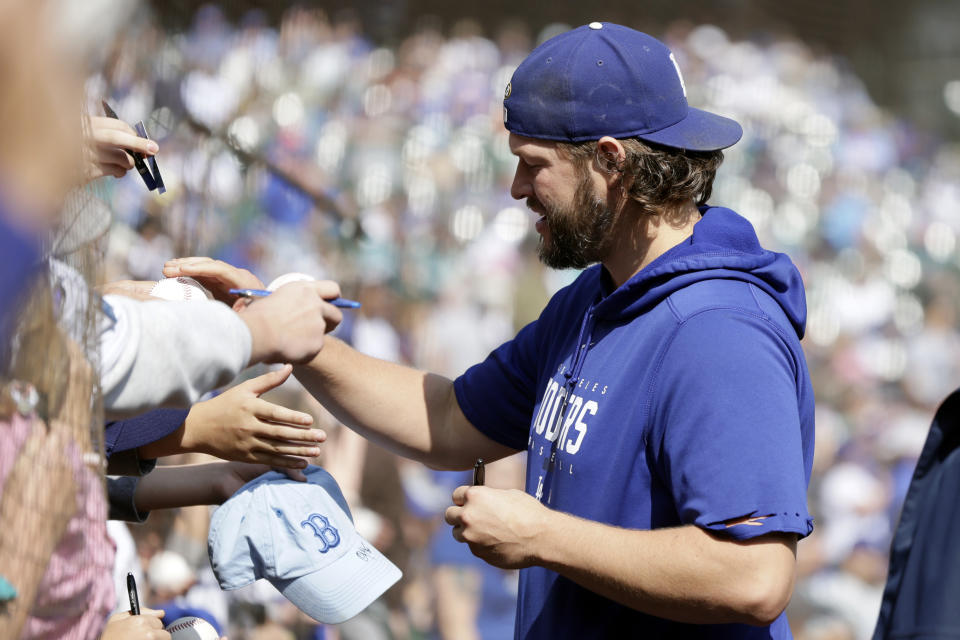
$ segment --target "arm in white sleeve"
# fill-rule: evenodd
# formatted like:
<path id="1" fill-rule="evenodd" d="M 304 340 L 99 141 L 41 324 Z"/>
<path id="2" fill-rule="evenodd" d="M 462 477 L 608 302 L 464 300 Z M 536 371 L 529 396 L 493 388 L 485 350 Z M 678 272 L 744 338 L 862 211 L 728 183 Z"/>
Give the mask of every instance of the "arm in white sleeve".
<path id="1" fill-rule="evenodd" d="M 161 406 L 189 406 L 204 393 L 229 382 L 248 364 L 251 354 L 251 335 L 245 323 L 227 306 L 217 301 L 141 301 L 115 295 L 103 297 L 103 316 L 98 337 L 101 355 L 101 381 L 105 411 L 109 417 L 130 414 Z"/>

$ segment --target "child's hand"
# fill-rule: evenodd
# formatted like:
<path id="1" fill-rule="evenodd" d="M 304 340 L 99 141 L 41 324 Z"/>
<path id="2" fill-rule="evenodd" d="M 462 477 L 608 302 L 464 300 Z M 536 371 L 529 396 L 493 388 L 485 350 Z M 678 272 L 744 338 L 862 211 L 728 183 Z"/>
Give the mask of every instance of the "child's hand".
<path id="1" fill-rule="evenodd" d="M 194 405 L 186 418 L 182 443 L 184 449 L 211 454 L 226 460 L 264 464 L 285 469 L 302 469 L 308 465 L 304 457 L 316 457 L 321 453 L 317 444 L 326 440 L 326 432 L 308 427 L 314 422 L 311 415 L 286 408 L 261 399 L 260 395 L 282 384 L 292 372 L 291 365 L 284 365 L 281 369 L 264 374 L 233 387 L 214 398 Z"/>
<path id="2" fill-rule="evenodd" d="M 266 472 L 276 470 L 284 473 L 293 480 L 306 481 L 306 476 L 298 469 L 285 469 L 281 468 L 275 469 L 265 465 L 236 462 L 216 463 L 210 466 L 215 468 L 217 477 L 212 480 L 212 485 L 216 494 L 216 503 L 221 504 L 228 499 L 245 484 Z"/>

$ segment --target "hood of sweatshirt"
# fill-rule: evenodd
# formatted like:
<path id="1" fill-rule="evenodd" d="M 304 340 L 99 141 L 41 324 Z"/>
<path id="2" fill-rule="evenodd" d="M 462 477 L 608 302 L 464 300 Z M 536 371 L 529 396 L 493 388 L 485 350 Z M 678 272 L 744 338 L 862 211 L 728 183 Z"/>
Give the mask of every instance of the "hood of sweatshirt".
<path id="1" fill-rule="evenodd" d="M 806 319 L 806 302 L 803 284 L 799 271 L 787 255 L 763 249 L 752 226 L 746 219 L 729 209 L 718 207 L 701 207 L 702 218 L 694 225 L 692 235 L 663 254 L 597 303 L 593 310 L 599 320 L 627 320 L 649 309 L 674 292 L 699 281 L 714 279 L 729 279 L 749 282 L 759 287 L 774 298 L 790 320 L 799 339 L 803 337 Z M 598 279 L 603 267 L 595 266 Z"/>

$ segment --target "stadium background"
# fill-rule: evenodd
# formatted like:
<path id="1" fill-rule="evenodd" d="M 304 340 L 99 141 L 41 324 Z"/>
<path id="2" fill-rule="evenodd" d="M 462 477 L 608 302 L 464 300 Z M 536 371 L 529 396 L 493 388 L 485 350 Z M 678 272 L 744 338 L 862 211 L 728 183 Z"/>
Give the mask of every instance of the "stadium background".
<path id="1" fill-rule="evenodd" d="M 595 20 L 612 20 L 647 31 L 671 45 L 683 70 L 691 104 L 739 119 L 745 139 L 728 152 L 711 199 L 749 217 L 766 246 L 792 255 L 808 286 L 809 320 L 805 346 L 818 401 L 816 469 L 809 496 L 818 529 L 799 548 L 800 577 L 789 613 L 796 638 L 867 638 L 871 633 L 883 584 L 890 534 L 930 419 L 939 401 L 960 382 L 958 207 L 960 203 L 960 28 L 960 7 L 953 2 L 773 1 L 605 3 L 587 13 L 582 3 L 550 3 L 331 2 L 296 8 L 284 3 L 227 2 L 212 6 L 181 0 L 146 4 L 112 44 L 102 69 L 86 82 L 93 114 L 103 95 L 128 122 L 143 118 L 161 146 L 160 163 L 169 191 L 161 197 L 147 192 L 135 174 L 101 185 L 113 213 L 107 278 L 157 279 L 163 259 L 177 255 L 213 255 L 251 269 L 266 281 L 287 271 L 301 271 L 340 280 L 346 295 L 365 303 L 340 329 L 340 335 L 372 354 L 455 376 L 535 316 L 550 293 L 574 276 L 542 269 L 534 260 L 532 215 L 507 194 L 514 165 L 502 130 L 500 96 L 512 69 L 536 43 L 557 30 Z M 483 569 L 433 535 L 454 478 L 427 472 L 349 436 L 293 385 L 276 394 L 316 415 L 332 433 L 322 461 L 339 479 L 370 530 L 407 575 L 355 628 L 316 630 L 265 589 L 224 597 L 204 569 L 206 509 L 153 515 L 147 525 L 130 526 L 142 566 L 162 548 L 178 550 L 195 567 L 201 582 L 186 596 L 230 620 L 229 638 L 270 637 L 436 637 L 439 601 L 450 576 L 466 595 L 465 620 L 478 607 L 487 637 L 500 637 L 494 619 L 509 617 L 511 576 Z M 127 567 L 135 564 L 131 539 L 124 540 Z"/>

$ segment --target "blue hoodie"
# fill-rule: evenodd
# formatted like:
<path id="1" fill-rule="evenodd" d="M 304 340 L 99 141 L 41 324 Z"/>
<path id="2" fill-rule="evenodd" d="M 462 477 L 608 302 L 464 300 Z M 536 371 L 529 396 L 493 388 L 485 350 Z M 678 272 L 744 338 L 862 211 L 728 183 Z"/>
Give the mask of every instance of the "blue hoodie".
<path id="1" fill-rule="evenodd" d="M 801 275 L 786 255 L 763 250 L 749 222 L 726 208 L 704 208 L 691 237 L 670 249 L 617 289 L 601 265 L 591 267 L 552 298 L 540 317 L 454 382 L 459 405 L 473 425 L 492 439 L 528 453 L 526 490 L 551 508 L 602 523 L 642 530 L 693 524 L 731 539 L 746 539 L 776 531 L 808 535 L 813 525 L 805 504 L 813 457 L 814 398 L 801 345 L 807 311 Z M 517 638 L 791 638 L 785 614 L 767 628 L 733 624 L 689 626 L 641 613 L 604 598 L 545 568 L 534 567 L 521 571 L 516 630 Z M 756 525 L 725 526 L 723 522 L 749 515 L 767 516 Z"/>

